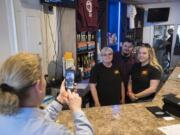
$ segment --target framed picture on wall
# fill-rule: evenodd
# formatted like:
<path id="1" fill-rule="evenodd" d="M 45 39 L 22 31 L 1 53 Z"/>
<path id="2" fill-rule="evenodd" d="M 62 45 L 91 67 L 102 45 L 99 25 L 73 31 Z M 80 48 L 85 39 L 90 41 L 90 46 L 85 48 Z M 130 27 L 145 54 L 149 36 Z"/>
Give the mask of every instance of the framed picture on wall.
<path id="1" fill-rule="evenodd" d="M 177 32 L 175 42 L 174 51 L 174 55 L 180 55 L 180 25 L 178 25 L 177 30 Z"/>
<path id="2" fill-rule="evenodd" d="M 154 26 L 153 45 L 153 46 L 155 50 L 157 58 L 159 62 L 163 68 L 163 69 L 168 68 L 170 67 L 172 47 L 173 39 L 174 27 L 175 29 L 174 25 L 158 25 Z"/>

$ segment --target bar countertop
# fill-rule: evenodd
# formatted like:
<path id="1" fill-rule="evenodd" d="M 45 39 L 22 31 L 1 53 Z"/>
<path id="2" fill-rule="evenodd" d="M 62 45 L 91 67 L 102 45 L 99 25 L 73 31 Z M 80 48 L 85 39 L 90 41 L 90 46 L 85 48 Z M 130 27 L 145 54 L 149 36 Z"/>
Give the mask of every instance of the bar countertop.
<path id="1" fill-rule="evenodd" d="M 162 96 L 169 93 L 173 93 L 180 97 L 180 79 L 177 78 L 178 74 L 180 74 L 180 67 L 176 67 L 166 82 L 161 89 L 157 94 L 152 102 L 138 103 L 121 105 L 119 106 L 110 106 L 100 107 L 86 108 L 82 110 L 86 113 L 86 114 L 89 120 L 92 124 L 94 129 L 94 134 L 97 135 L 165 135 L 159 129 L 158 131 L 158 127 L 166 126 L 176 124 L 180 124 L 180 118 L 174 117 L 175 119 L 174 120 L 170 120 L 168 121 L 162 118 L 157 118 L 150 112 L 146 109 L 146 107 L 151 106 L 158 106 L 161 108 L 163 104 L 162 100 Z M 68 111 L 62 111 L 60 114 L 57 122 L 63 124 L 64 124 L 68 127 L 73 130 L 73 123 L 71 113 Z M 118 110 L 120 115 L 114 118 L 114 110 Z"/>

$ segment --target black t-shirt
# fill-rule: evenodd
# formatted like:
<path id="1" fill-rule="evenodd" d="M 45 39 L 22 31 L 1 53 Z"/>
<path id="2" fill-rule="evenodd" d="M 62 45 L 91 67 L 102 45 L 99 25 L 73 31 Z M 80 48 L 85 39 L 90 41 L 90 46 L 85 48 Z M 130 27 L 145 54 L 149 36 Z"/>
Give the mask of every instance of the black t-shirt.
<path id="1" fill-rule="evenodd" d="M 109 105 L 120 104 L 121 90 L 121 79 L 120 74 L 121 74 L 118 66 L 111 65 L 113 66 L 109 68 L 105 67 L 102 63 L 99 64 L 97 64 L 91 71 L 90 83 L 94 83 L 97 84 L 96 87 L 98 95 L 99 100 L 101 105 Z"/>
<path id="2" fill-rule="evenodd" d="M 149 64 L 145 65 L 146 66 L 141 66 L 141 63 L 136 63 L 132 68 L 131 74 L 132 84 L 132 89 L 135 94 L 143 91 L 148 88 L 149 88 L 150 84 L 150 80 L 160 80 L 161 78 L 161 72 L 157 69 Z M 154 97 L 155 93 L 152 94 L 152 95 L 142 98 L 141 99 L 141 100 L 145 100 L 152 99 Z"/>
<path id="3" fill-rule="evenodd" d="M 132 67 L 135 62 L 135 58 L 133 56 L 129 56 L 127 57 L 122 55 L 121 52 L 116 52 L 118 53 L 114 53 L 113 60 L 114 61 L 112 61 L 114 65 L 118 65 L 120 68 L 121 76 L 123 83 L 124 81 L 125 90 L 127 91 L 128 84 L 130 73 L 132 69 Z"/>

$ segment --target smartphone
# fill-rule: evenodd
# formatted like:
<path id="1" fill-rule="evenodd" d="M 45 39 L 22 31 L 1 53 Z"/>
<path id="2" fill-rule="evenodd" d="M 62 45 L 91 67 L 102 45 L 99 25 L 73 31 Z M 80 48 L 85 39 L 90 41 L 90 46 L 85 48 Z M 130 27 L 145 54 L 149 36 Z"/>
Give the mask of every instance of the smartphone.
<path id="1" fill-rule="evenodd" d="M 74 86 L 75 74 L 74 70 L 66 70 L 65 73 L 65 86 L 66 90 L 69 89 L 69 90 L 73 90 L 74 88 Z"/>

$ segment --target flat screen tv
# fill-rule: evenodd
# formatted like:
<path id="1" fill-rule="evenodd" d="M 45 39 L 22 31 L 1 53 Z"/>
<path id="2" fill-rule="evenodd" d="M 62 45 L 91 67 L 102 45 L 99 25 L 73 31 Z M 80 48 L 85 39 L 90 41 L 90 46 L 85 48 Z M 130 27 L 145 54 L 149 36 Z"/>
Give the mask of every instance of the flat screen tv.
<path id="1" fill-rule="evenodd" d="M 50 4 L 56 6 L 64 7 L 75 8 L 75 0 L 41 0 L 39 1 L 43 4 Z"/>
<path id="2" fill-rule="evenodd" d="M 148 13 L 147 22 L 163 22 L 168 21 L 169 14 L 170 8 L 169 7 L 166 7 L 162 8 L 150 8 L 148 9 Z"/>

